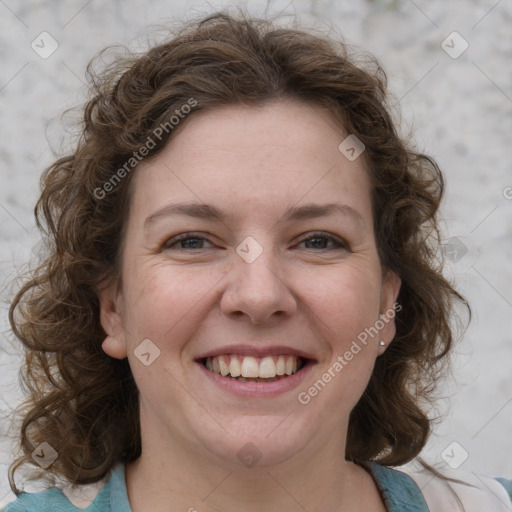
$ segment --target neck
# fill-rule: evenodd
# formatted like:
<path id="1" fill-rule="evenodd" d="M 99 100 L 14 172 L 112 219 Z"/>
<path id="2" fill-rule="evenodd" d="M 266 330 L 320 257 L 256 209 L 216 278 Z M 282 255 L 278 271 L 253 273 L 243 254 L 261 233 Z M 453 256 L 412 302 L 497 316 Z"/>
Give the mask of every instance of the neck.
<path id="1" fill-rule="evenodd" d="M 314 511 L 335 510 L 341 512 L 357 510 L 385 511 L 380 496 L 370 475 L 360 467 L 344 460 L 344 442 L 326 442 L 321 446 L 306 447 L 286 460 L 272 465 L 247 467 L 242 464 L 221 460 L 206 450 L 181 443 L 167 443 L 166 449 L 162 449 L 161 439 L 157 442 L 158 437 L 145 436 L 155 441 L 143 445 L 141 457 L 126 467 L 126 478 L 128 494 L 133 512 L 151 510 L 155 512 L 168 511 L 170 502 L 175 510 L 206 512 L 239 512 L 242 504 L 244 512 L 269 511 Z"/>

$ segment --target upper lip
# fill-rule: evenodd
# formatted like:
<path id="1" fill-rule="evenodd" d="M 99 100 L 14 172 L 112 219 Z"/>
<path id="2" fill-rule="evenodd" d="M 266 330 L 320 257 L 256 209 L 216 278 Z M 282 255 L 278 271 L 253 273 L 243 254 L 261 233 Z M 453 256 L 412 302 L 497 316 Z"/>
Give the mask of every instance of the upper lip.
<path id="1" fill-rule="evenodd" d="M 209 357 L 224 355 L 235 354 L 245 356 L 250 356 L 260 358 L 273 355 L 293 355 L 304 359 L 315 360 L 314 356 L 304 351 L 291 347 L 283 345 L 261 346 L 255 346 L 238 344 L 236 345 L 226 345 L 218 348 L 212 349 L 197 357 L 196 360 L 200 360 Z"/>

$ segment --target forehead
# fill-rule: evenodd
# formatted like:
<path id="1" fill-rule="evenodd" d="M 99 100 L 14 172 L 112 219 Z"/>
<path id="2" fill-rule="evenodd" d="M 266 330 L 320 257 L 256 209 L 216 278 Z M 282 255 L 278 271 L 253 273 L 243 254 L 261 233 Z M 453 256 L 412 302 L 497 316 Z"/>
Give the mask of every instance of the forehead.
<path id="1" fill-rule="evenodd" d="M 193 113 L 185 120 L 163 150 L 151 160 L 140 164 L 134 177 L 134 207 L 139 211 L 147 213 L 149 209 L 174 201 L 194 200 L 227 208 L 259 209 L 260 215 L 302 203 L 330 203 L 340 200 L 360 210 L 362 214 L 371 217 L 370 187 L 363 156 L 351 161 L 339 149 L 340 144 L 349 135 L 339 126 L 331 113 L 315 105 L 295 100 L 269 102 L 259 106 L 227 105 Z"/>

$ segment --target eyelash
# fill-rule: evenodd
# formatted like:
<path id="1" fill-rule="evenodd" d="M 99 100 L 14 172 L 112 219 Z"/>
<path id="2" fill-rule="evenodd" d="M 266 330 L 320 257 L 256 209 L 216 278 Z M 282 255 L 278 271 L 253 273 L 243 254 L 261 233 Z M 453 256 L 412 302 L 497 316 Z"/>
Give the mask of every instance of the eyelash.
<path id="1" fill-rule="evenodd" d="M 322 232 L 314 232 L 301 240 L 298 244 L 316 239 L 323 239 L 334 242 L 337 246 L 332 248 L 320 248 L 320 250 L 333 250 L 338 248 L 346 250 L 350 250 L 348 243 L 341 239 L 332 235 Z M 191 233 L 184 233 L 168 240 L 162 247 L 163 250 L 168 250 L 180 242 L 190 240 L 204 240 L 208 241 L 207 239 L 199 234 Z M 181 247 L 180 250 L 186 250 L 186 248 Z M 202 248 L 195 250 L 201 250 Z"/>

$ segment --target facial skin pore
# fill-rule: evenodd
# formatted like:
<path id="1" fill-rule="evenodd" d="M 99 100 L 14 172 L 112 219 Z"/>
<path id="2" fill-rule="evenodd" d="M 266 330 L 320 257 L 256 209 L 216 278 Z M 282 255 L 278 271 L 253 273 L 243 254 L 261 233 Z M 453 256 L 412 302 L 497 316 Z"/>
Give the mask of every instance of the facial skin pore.
<path id="1" fill-rule="evenodd" d="M 396 329 L 391 319 L 306 406 L 298 401 L 298 394 L 309 389 L 349 348 L 358 335 L 394 307 L 401 281 L 392 271 L 383 275 L 375 242 L 369 181 L 363 155 L 351 162 L 337 148 L 346 136 L 328 112 L 297 100 L 282 100 L 255 107 L 232 105 L 196 112 L 184 121 L 160 154 L 136 168 L 122 260 L 122 288 L 111 286 L 101 291 L 101 322 L 108 336 L 102 348 L 112 357 L 128 359 L 139 390 L 143 455 L 126 469 L 128 495 L 133 510 L 175 510 L 270 511 L 382 511 L 386 510 L 370 475 L 358 465 L 344 460 L 349 414 L 365 390 L 377 358 L 392 341 Z M 213 350 L 236 344 L 265 349 L 282 345 L 307 353 L 314 362 L 298 386 L 272 396 L 241 396 L 215 384 L 197 358 Z M 134 353 L 143 340 L 149 340 L 161 352 L 151 364 L 145 366 Z M 248 250 L 262 252 L 250 264 L 236 250 L 252 236 Z M 252 466 L 243 465 L 239 453 L 243 448 L 259 460 Z M 216 219 L 212 208 L 182 208 L 192 203 L 216 208 L 220 218 Z M 335 205 L 326 212 L 303 207 Z M 186 240 L 176 241 L 176 236 L 186 234 Z"/>

